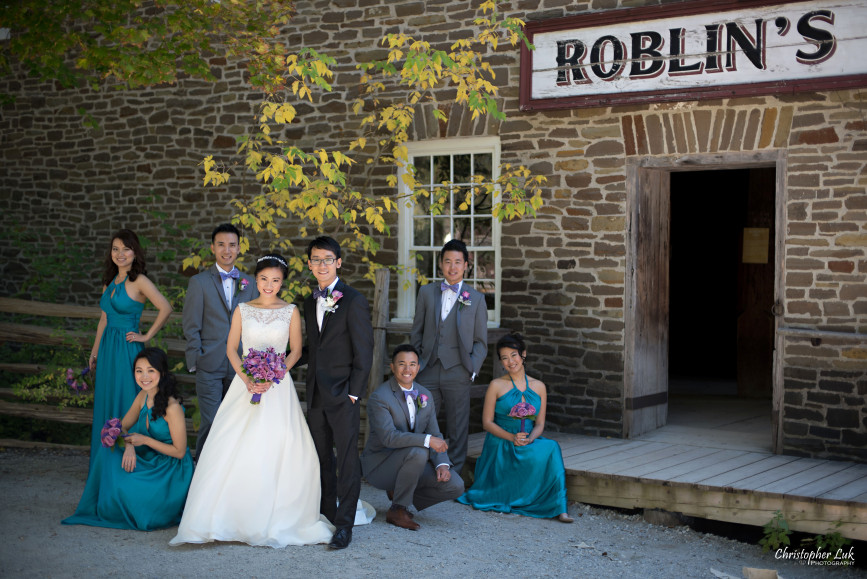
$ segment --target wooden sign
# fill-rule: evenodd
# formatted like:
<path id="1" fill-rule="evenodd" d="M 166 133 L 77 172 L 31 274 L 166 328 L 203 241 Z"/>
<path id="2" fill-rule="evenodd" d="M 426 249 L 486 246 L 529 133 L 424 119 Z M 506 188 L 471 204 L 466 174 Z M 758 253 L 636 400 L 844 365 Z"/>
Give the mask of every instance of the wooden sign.
<path id="1" fill-rule="evenodd" d="M 769 228 L 744 228 L 743 237 L 742 263 L 767 264 L 769 253 L 768 247 L 769 237 Z"/>
<path id="2" fill-rule="evenodd" d="M 711 0 L 587 14 L 580 16 L 529 23 L 525 30 L 535 50 L 522 49 L 520 97 L 522 110 L 575 107 L 787 93 L 808 90 L 830 90 L 867 85 L 867 0 L 851 0 L 796 2 L 774 2 Z"/>

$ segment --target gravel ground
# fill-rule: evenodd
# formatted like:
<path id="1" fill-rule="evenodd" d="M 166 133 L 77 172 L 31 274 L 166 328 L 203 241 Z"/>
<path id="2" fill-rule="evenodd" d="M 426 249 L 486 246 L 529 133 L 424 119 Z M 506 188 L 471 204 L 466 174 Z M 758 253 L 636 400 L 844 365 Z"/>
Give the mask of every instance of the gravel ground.
<path id="1" fill-rule="evenodd" d="M 680 527 L 670 528 L 648 524 L 642 517 L 573 503 L 568 510 L 577 519 L 573 525 L 512 515 L 479 512 L 455 502 L 436 505 L 415 517 L 422 527 L 418 533 L 399 529 L 383 522 L 388 503 L 384 493 L 364 484 L 361 496 L 378 510 L 373 524 L 355 528 L 352 545 L 344 551 L 330 551 L 324 546 L 290 547 L 280 550 L 227 542 L 169 548 L 175 529 L 147 533 L 80 526 L 61 526 L 59 520 L 73 513 L 85 481 L 88 455 L 69 451 L 0 450 L 0 577 L 291 577 L 334 575 L 344 577 L 580 577 L 653 578 L 718 577 L 713 571 L 743 578 L 743 567 L 774 569 L 785 579 L 824 577 L 834 578 L 867 577 L 864 569 L 805 566 L 791 561 L 779 561 L 756 546 Z"/>

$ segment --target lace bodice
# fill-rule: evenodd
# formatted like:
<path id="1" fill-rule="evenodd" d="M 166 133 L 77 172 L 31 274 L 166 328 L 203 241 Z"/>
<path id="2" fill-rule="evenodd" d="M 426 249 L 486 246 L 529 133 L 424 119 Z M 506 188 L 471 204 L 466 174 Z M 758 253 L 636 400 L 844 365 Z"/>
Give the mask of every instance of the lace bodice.
<path id="1" fill-rule="evenodd" d="M 295 307 L 294 303 L 280 309 L 268 309 L 255 307 L 242 302 L 238 307 L 240 308 L 242 324 L 242 344 L 245 354 L 250 347 L 261 351 L 272 346 L 279 354 L 287 350 L 292 312 Z"/>

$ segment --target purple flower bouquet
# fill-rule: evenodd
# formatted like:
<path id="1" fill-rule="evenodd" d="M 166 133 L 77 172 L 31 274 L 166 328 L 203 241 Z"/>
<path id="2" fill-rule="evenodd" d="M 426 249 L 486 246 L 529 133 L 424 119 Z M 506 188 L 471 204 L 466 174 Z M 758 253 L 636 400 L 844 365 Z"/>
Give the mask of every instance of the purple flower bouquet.
<path id="1" fill-rule="evenodd" d="M 509 416 L 520 420 L 520 432 L 524 432 L 524 424 L 525 420 L 535 420 L 537 411 L 534 406 L 527 402 L 519 402 L 512 407 L 510 411 Z"/>
<path id="2" fill-rule="evenodd" d="M 263 351 L 250 348 L 248 352 L 244 357 L 242 361 L 244 375 L 245 374 L 250 377 L 256 382 L 270 382 L 277 384 L 284 378 L 287 370 L 285 362 L 285 353 L 278 353 L 272 347 Z M 255 393 L 252 397 L 250 403 L 255 405 L 260 403 L 261 399 L 261 393 Z"/>
<path id="3" fill-rule="evenodd" d="M 81 394 L 88 389 L 90 376 L 89 375 L 89 368 L 87 366 L 81 370 L 77 378 L 76 372 L 71 368 L 67 368 L 66 373 L 66 382 L 69 387 L 78 394 Z"/>
<path id="4" fill-rule="evenodd" d="M 111 418 L 105 422 L 100 435 L 102 446 L 114 450 L 115 443 L 119 440 L 117 439 L 120 438 L 121 442 L 118 446 L 123 446 L 122 431 L 122 423 L 120 418 Z"/>

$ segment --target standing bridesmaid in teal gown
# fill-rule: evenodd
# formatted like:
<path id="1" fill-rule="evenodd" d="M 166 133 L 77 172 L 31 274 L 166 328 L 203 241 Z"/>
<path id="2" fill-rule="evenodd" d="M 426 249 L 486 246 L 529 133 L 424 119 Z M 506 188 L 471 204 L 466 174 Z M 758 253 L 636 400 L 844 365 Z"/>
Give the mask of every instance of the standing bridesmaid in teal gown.
<path id="1" fill-rule="evenodd" d="M 135 356 L 144 348 L 143 343 L 153 338 L 166 322 L 172 311 L 171 305 L 147 277 L 144 252 L 135 233 L 127 229 L 121 229 L 113 236 L 109 250 L 106 256 L 103 277 L 104 289 L 100 302 L 101 314 L 89 362 L 90 369 L 95 372 L 95 392 L 90 459 L 91 463 L 101 445 L 100 432 L 107 419 L 123 416 L 136 396 L 137 390 L 131 370 Z M 156 319 L 146 334 L 140 333 L 139 324 L 145 300 L 150 300 L 159 312 Z"/>
<path id="2" fill-rule="evenodd" d="M 500 339 L 497 344 L 497 353 L 508 374 L 491 382 L 486 394 L 483 410 L 482 423 L 487 433 L 482 452 L 475 465 L 475 481 L 472 487 L 456 500 L 480 510 L 520 514 L 540 518 L 556 518 L 569 524 L 574 520 L 568 515 L 564 465 L 559 444 L 555 441 L 541 437 L 544 429 L 547 395 L 545 386 L 541 381 L 527 376 L 525 370 L 526 347 L 520 334 L 511 334 Z M 510 416 L 512 409 L 521 402 L 529 403 L 536 411 L 531 418 L 520 419 Z"/>
<path id="3" fill-rule="evenodd" d="M 100 447 L 91 460 L 91 467 L 82 497 L 74 515 L 61 523 L 148 531 L 177 525 L 180 520 L 193 473 L 193 462 L 188 448 L 185 418 L 174 377 L 169 373 L 167 357 L 161 349 L 147 347 L 134 360 L 134 379 L 141 389 L 121 421 L 126 449 Z"/>

